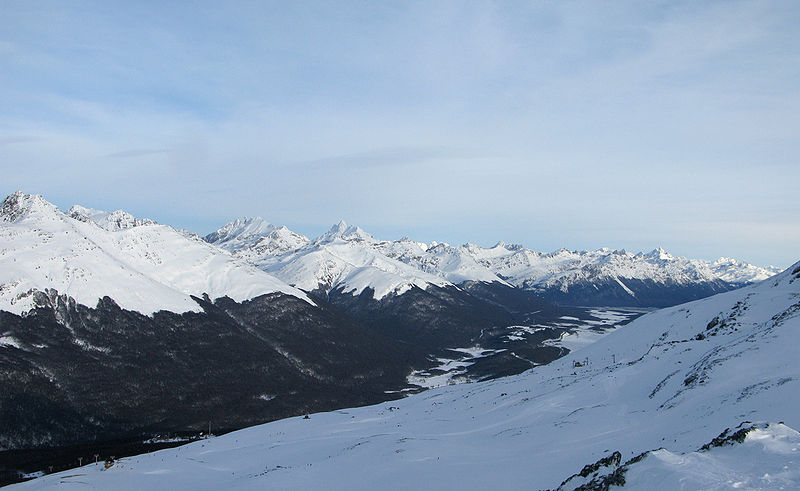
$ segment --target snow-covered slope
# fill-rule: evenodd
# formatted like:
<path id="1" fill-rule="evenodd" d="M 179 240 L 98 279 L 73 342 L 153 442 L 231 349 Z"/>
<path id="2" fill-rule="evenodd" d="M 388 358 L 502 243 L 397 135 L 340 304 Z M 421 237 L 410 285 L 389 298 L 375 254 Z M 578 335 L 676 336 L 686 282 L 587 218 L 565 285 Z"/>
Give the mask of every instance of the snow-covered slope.
<path id="1" fill-rule="evenodd" d="M 795 428 L 800 428 L 800 370 L 795 351 L 800 339 L 800 268 L 799 264 L 762 283 L 648 314 L 589 346 L 554 362 L 510 378 L 438 389 L 376 406 L 324 413 L 262 425 L 182 447 L 120 460 L 108 470 L 92 465 L 28 482 L 20 488 L 41 489 L 64 483 L 75 489 L 137 489 L 155 487 L 179 489 L 376 489 L 411 489 L 434 486 L 444 489 L 553 489 L 574 475 L 604 459 L 614 465 L 631 461 L 626 477 L 636 489 L 652 489 L 652 470 L 663 478 L 658 487 L 679 489 L 684 481 L 708 488 L 731 488 L 737 485 L 800 487 L 797 465 L 798 440 Z M 747 434 L 742 447 L 703 449 L 725 430 L 747 421 L 771 423 Z M 702 464 L 720 464 L 736 472 L 713 474 Z M 633 457 L 663 447 L 640 461 Z M 702 480 L 693 472 L 705 468 Z"/>
<path id="2" fill-rule="evenodd" d="M 196 311 L 201 309 L 189 296 L 207 294 L 213 298 L 227 296 L 239 301 L 272 292 L 281 292 L 307 299 L 304 294 L 247 263 L 228 254 L 194 236 L 148 220 L 137 219 L 121 211 L 108 213 L 76 206 L 71 209 L 69 217 L 40 196 L 17 192 L 5 198 L 0 208 L 0 309 L 22 314 L 36 305 L 33 291 L 52 289 L 72 297 L 82 304 L 94 306 L 101 297 L 109 296 L 124 308 L 148 314 L 162 309 L 175 312 Z"/>
<path id="3" fill-rule="evenodd" d="M 746 424 L 731 435 L 742 432 L 742 442 L 737 437 L 719 444 L 708 445 L 695 452 L 677 454 L 664 449 L 648 452 L 642 459 L 621 468 L 622 474 L 627 488 L 649 490 L 661 488 L 664 483 L 680 483 L 681 489 L 796 489 L 800 483 L 800 433 L 782 424 L 754 425 Z"/>

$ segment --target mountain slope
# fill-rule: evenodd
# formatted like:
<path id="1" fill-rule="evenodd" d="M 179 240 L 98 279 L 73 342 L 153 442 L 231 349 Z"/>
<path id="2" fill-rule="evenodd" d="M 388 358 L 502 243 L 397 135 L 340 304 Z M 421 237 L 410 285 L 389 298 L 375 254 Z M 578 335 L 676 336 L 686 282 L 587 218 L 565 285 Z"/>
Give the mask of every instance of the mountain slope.
<path id="1" fill-rule="evenodd" d="M 648 314 L 589 346 L 555 362 L 519 375 L 489 382 L 436 389 L 398 401 L 363 408 L 311 415 L 310 419 L 290 419 L 248 429 L 203 442 L 122 460 L 106 472 L 95 465 L 29 482 L 19 488 L 42 489 L 64 482 L 79 489 L 131 489 L 156 485 L 196 489 L 299 488 L 414 488 L 434 483 L 441 488 L 554 488 L 586 466 L 601 461 L 625 463 L 645 452 L 662 448 L 680 455 L 699 451 L 727 428 L 735 428 L 744 421 L 784 422 L 787 427 L 800 428 L 800 372 L 795 353 L 800 337 L 800 266 L 799 262 L 787 271 L 759 284 Z M 745 477 L 756 482 L 765 469 L 797 467 L 794 453 L 763 450 L 756 454 L 770 459 L 764 468 L 743 462 L 739 470 L 754 469 Z M 767 437 L 791 445 L 797 433 L 770 424 Z M 685 471 L 674 467 L 659 485 L 678 487 Z M 780 476 L 790 488 L 800 485 L 798 474 L 786 473 Z M 732 486 L 726 479 L 743 476 L 718 476 L 705 484 Z M 646 488 L 639 472 L 631 471 L 631 480 Z M 752 444 L 737 458 L 752 458 Z M 743 441 L 752 443 L 760 435 L 754 432 Z"/>
<path id="2" fill-rule="evenodd" d="M 310 411 L 377 402 L 393 398 L 384 391 L 405 388 L 409 354 L 406 348 L 360 327 L 336 312 L 319 308 L 293 296 L 276 292 L 239 303 L 225 297 L 215 302 L 194 298 L 203 311 L 178 314 L 162 311 L 149 316 L 120 308 L 107 296 L 91 309 L 51 290 L 47 294 L 36 292 L 38 307 L 24 316 L 0 312 L 0 450 L 43 447 L 134 437 L 148 438 L 158 434 L 204 430 L 211 421 L 216 429 L 233 429 Z"/>
<path id="3" fill-rule="evenodd" d="M 189 296 L 207 294 L 213 298 L 228 296 L 239 301 L 274 292 L 281 292 L 308 300 L 304 293 L 291 287 L 240 259 L 236 259 L 194 236 L 148 220 L 140 220 L 122 212 L 107 213 L 74 206 L 69 217 L 41 197 L 16 192 L 5 199 L 0 206 L 0 309 L 20 314 L 35 307 L 33 292 L 53 289 L 74 298 L 83 305 L 94 306 L 103 296 L 111 296 L 121 307 L 149 314 L 163 309 L 178 313 L 202 310 Z"/>

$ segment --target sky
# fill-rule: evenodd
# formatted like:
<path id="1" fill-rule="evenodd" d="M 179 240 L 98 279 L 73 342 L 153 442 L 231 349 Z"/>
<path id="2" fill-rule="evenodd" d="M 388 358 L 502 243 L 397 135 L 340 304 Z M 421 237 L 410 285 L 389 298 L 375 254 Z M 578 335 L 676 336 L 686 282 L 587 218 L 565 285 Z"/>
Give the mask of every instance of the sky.
<path id="1" fill-rule="evenodd" d="M 800 259 L 800 5 L 793 1 L 628 2 L 482 1 L 221 2 L 1 1 L 0 14 L 0 195 L 18 190 L 41 195 L 65 210 L 75 203 L 106 210 L 120 209 L 205 235 L 235 217 L 258 216 L 314 238 L 342 218 L 381 238 L 491 245 L 500 240 L 541 251 L 610 248 L 646 252 L 660 246 L 677 255 L 707 259 L 728 256 L 760 265 L 788 266 Z"/>

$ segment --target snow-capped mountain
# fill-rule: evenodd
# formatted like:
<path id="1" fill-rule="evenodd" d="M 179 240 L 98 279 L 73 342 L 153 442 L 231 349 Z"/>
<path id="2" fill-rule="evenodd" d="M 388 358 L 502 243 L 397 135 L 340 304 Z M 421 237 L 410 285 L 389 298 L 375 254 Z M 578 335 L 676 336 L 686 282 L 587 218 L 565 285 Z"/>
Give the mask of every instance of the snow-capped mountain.
<path id="1" fill-rule="evenodd" d="M 231 222 L 204 238 L 208 242 L 212 243 L 231 252 L 243 251 L 249 256 L 280 253 L 298 248 L 309 242 L 308 238 L 293 232 L 284 226 L 276 226 L 259 217 L 237 219 Z"/>
<path id="2" fill-rule="evenodd" d="M 753 283 L 764 280 L 779 273 L 782 270 L 773 266 L 763 268 L 729 258 L 722 257 L 711 263 L 710 266 L 715 275 L 724 281 L 734 284 L 744 284 Z"/>
<path id="3" fill-rule="evenodd" d="M 556 303 L 572 305 L 617 305 L 662 307 L 704 297 L 740 286 L 745 283 L 766 278 L 777 272 L 730 260 L 721 260 L 715 263 L 673 256 L 661 248 L 645 253 L 631 253 L 623 250 L 571 251 L 563 249 L 550 253 L 535 252 L 518 245 L 507 245 L 501 242 L 489 249 L 469 244 L 464 247 L 476 260 L 513 285 L 533 291 Z"/>
<path id="4" fill-rule="evenodd" d="M 796 362 L 796 347 L 800 339 L 800 263 L 761 283 L 648 314 L 588 346 L 550 364 L 506 379 L 436 389 L 397 401 L 279 421 L 181 447 L 120 460 L 109 469 L 94 464 L 25 483 L 19 489 L 46 489 L 66 483 L 78 489 L 129 489 L 151 487 L 206 489 L 304 488 L 351 489 L 409 489 L 431 485 L 446 489 L 571 489 L 586 484 L 604 490 L 609 484 L 631 484 L 633 489 L 672 488 L 799 488 L 800 484 L 799 428 L 800 366 Z"/>
<path id="5" fill-rule="evenodd" d="M 216 231 L 204 237 L 205 241 L 209 242 L 253 263 L 259 263 L 262 258 L 269 257 L 297 249 L 308 243 L 309 239 L 288 229 L 284 226 L 276 226 L 259 217 L 237 219 L 225 225 Z"/>
<path id="6" fill-rule="evenodd" d="M 349 225 L 343 221 L 331 227 L 329 231 L 312 241 L 283 227 L 277 228 L 258 217 L 234 220 L 205 237 L 206 241 L 224 248 L 246 259 L 287 282 L 305 290 L 330 290 L 339 288 L 357 295 L 367 288 L 373 288 L 377 299 L 389 293 L 403 293 L 412 285 L 423 288 L 431 284 L 440 286 L 458 284 L 467 281 L 477 281 L 506 283 L 460 248 L 438 243 L 428 245 L 405 238 L 397 241 L 379 240 L 357 226 Z M 300 262 L 295 266 L 289 266 L 294 262 Z"/>
<path id="7" fill-rule="evenodd" d="M 470 244 L 455 246 L 444 243 L 427 244 L 406 238 L 393 241 L 379 240 L 357 227 L 342 222 L 313 242 L 284 228 L 279 231 L 259 218 L 233 221 L 205 239 L 231 251 L 287 282 L 305 290 L 333 290 L 338 288 L 357 295 L 367 288 L 373 288 L 378 299 L 391 292 L 402 294 L 412 285 L 423 288 L 427 285 L 460 285 L 466 282 L 483 282 L 510 285 L 532 291 L 547 300 L 563 305 L 663 307 L 701 298 L 770 277 L 778 271 L 774 268 L 763 268 L 726 258 L 713 262 L 673 256 L 661 248 L 645 253 L 631 253 L 619 250 L 571 251 L 564 249 L 550 253 L 535 252 L 518 245 L 507 245 L 501 242 L 489 249 Z"/>
<path id="8" fill-rule="evenodd" d="M 435 243 L 428 245 L 405 238 L 397 241 L 380 241 L 373 246 L 386 255 L 434 275 L 441 277 L 454 284 L 460 284 L 467 281 L 494 282 L 508 284 L 485 266 L 479 263 L 461 247 L 454 246 L 444 243 Z"/>
<path id="9" fill-rule="evenodd" d="M 108 213 L 76 206 L 67 215 L 40 196 L 16 192 L 5 199 L 0 206 L 0 309 L 16 313 L 26 312 L 36 305 L 36 291 L 54 290 L 90 307 L 107 295 L 122 307 L 148 314 L 161 310 L 168 310 L 176 313 L 202 310 L 190 295 L 201 296 L 206 294 L 213 298 L 227 296 L 238 301 L 273 292 L 280 292 L 306 299 L 306 295 L 244 261 L 228 254 L 196 237 L 146 219 L 138 219 L 122 211 Z"/>
<path id="10" fill-rule="evenodd" d="M 70 217 L 85 222 L 94 222 L 102 228 L 109 231 L 117 231 L 143 225 L 153 225 L 157 223 L 147 218 L 138 218 L 122 210 L 117 210 L 110 213 L 105 211 L 88 208 L 78 205 L 74 205 L 66 214 Z"/>
<path id="11" fill-rule="evenodd" d="M 623 250 L 571 251 L 563 249 L 550 253 L 535 252 L 518 245 L 507 245 L 501 242 L 491 248 L 483 248 L 470 244 L 464 247 L 477 260 L 516 285 L 568 288 L 569 284 L 581 279 L 597 278 L 603 276 L 655 281 L 661 283 L 679 283 L 706 282 L 721 280 L 735 284 L 743 284 L 763 280 L 779 272 L 776 268 L 760 268 L 746 263 L 724 258 L 712 262 L 673 256 L 662 248 L 658 248 L 648 253 L 631 253 Z"/>
<path id="12" fill-rule="evenodd" d="M 237 222 L 232 222 L 219 231 L 206 237 L 207 241 L 224 246 L 233 243 L 238 244 L 233 249 L 236 255 L 247 259 L 263 270 L 290 284 L 307 291 L 324 291 L 341 290 L 356 296 L 369 287 L 377 300 L 391 294 L 401 294 L 414 287 L 425 289 L 429 285 L 445 286 L 450 284 L 446 280 L 384 255 L 374 246 L 379 242 L 357 226 L 348 226 L 343 220 L 318 238 L 310 242 L 287 229 L 270 229 L 260 238 L 239 239 L 237 235 L 228 235 L 224 232 L 233 228 Z"/>

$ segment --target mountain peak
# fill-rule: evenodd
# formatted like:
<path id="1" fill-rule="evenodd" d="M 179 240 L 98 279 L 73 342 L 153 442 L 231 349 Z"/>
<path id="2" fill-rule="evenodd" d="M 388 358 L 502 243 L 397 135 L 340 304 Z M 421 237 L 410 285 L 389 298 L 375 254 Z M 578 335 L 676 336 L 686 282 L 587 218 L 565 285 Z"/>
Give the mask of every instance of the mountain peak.
<path id="1" fill-rule="evenodd" d="M 344 220 L 340 220 L 337 224 L 333 225 L 326 234 L 319 238 L 328 240 L 338 238 L 346 240 L 374 240 L 374 237 L 356 225 L 349 225 Z"/>
<path id="2" fill-rule="evenodd" d="M 65 213 L 70 217 L 83 222 L 96 222 L 108 216 L 108 212 L 101 210 L 90 208 L 75 204 Z"/>
<path id="3" fill-rule="evenodd" d="M 260 217 L 242 217 L 227 223 L 216 231 L 204 237 L 205 241 L 211 243 L 227 248 L 233 247 L 235 249 L 250 245 L 274 231 L 277 227 Z"/>
<path id="4" fill-rule="evenodd" d="M 647 254 L 648 257 L 659 260 L 673 260 L 676 259 L 663 248 L 664 247 L 659 246 Z"/>
<path id="5" fill-rule="evenodd" d="M 334 235 L 338 235 L 343 234 L 348 227 L 348 225 L 345 220 L 341 220 L 336 224 L 334 225 L 329 229 L 328 234 Z"/>
<path id="6" fill-rule="evenodd" d="M 40 195 L 26 194 L 18 190 L 5 198 L 0 206 L 0 218 L 4 221 L 13 222 L 18 220 L 24 216 L 33 212 L 38 212 L 48 214 L 55 213 L 59 213 L 58 208 L 54 205 L 46 200 Z"/>
<path id="7" fill-rule="evenodd" d="M 80 205 L 73 205 L 67 213 L 67 216 L 80 221 L 88 223 L 93 223 L 106 230 L 111 231 L 117 231 L 127 229 L 138 226 L 156 224 L 156 222 L 147 218 L 138 218 L 131 214 L 122 210 L 117 210 L 110 213 L 105 211 L 84 207 Z"/>

